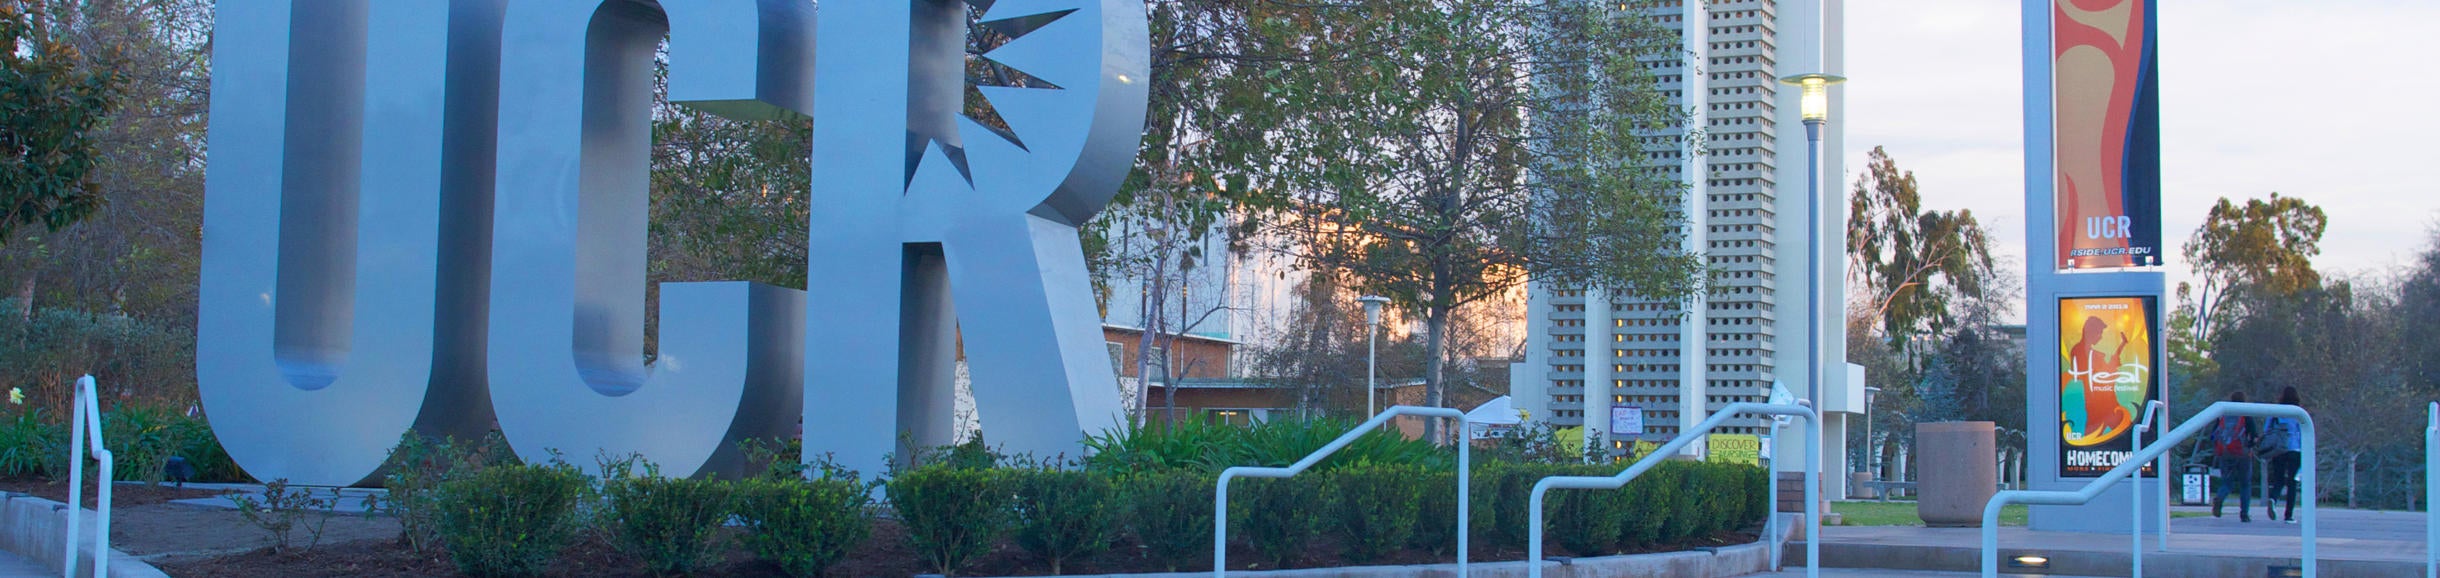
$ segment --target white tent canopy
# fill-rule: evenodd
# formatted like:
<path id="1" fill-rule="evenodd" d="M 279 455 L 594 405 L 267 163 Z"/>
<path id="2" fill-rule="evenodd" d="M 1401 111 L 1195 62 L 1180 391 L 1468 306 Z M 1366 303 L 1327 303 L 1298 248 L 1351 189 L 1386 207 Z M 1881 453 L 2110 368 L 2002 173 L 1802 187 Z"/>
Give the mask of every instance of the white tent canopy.
<path id="1" fill-rule="evenodd" d="M 1521 421 L 1510 397 L 1502 396 L 1484 403 L 1466 414 L 1465 419 L 1470 439 L 1480 439 L 1493 429 L 1517 426 Z"/>

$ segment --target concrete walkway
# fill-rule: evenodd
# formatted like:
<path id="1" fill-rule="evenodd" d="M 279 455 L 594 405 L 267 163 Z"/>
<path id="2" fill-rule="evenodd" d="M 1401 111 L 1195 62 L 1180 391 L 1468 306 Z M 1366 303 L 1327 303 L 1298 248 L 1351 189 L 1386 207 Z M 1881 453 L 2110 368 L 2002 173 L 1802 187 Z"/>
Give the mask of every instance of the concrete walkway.
<path id="1" fill-rule="evenodd" d="M 33 561 L 6 551 L 0 551 L 0 578 L 44 578 L 60 575 L 57 571 L 43 566 Z"/>
<path id="2" fill-rule="evenodd" d="M 2156 538 L 2144 540 L 2148 575 L 2261 575 L 2264 567 L 2292 565 L 2301 554 L 2301 526 L 2267 520 L 2257 503 L 2253 523 L 2238 522 L 2232 505 L 2225 518 L 2198 517 L 2173 519 L 2168 551 L 2160 552 Z M 2424 514 L 2412 512 L 2389 512 L 2322 508 L 2318 513 L 2318 552 L 2325 575 L 2391 575 L 2408 568 L 2419 573 L 2424 555 Z M 1842 568 L 1876 568 L 1950 572 L 1973 570 L 1979 565 L 1980 529 L 1886 526 L 1878 527 L 1824 527 L 1824 566 Z M 2127 535 L 2067 532 L 2036 532 L 2010 526 L 1999 531 L 2001 552 L 2043 553 L 2062 565 L 2054 570 L 2084 574 L 2125 575 L 2130 543 Z M 1801 544 L 1790 544 L 1786 560 L 1791 566 L 1802 563 Z"/>

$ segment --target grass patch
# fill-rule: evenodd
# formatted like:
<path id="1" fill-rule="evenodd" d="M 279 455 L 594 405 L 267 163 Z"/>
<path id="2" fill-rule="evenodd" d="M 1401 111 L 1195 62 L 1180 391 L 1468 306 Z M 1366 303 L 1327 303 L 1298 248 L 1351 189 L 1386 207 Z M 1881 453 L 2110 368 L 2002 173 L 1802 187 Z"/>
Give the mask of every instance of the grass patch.
<path id="1" fill-rule="evenodd" d="M 1841 525 L 1852 526 L 1924 526 L 1923 522 L 1918 515 L 1916 502 L 1834 502 L 1831 509 L 1842 517 Z M 2000 522 L 2002 526 L 2024 526 L 2027 522 L 2027 506 L 2013 503 L 2003 508 Z"/>

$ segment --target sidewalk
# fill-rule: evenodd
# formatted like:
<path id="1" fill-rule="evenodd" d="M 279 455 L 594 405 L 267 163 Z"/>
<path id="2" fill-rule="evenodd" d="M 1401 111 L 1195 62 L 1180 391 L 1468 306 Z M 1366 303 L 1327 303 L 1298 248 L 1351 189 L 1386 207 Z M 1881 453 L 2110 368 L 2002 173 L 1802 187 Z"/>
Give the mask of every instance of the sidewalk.
<path id="1" fill-rule="evenodd" d="M 37 563 L 12 553 L 0 550 L 0 578 L 43 578 L 60 575 L 57 571 L 45 567 Z"/>
<path id="2" fill-rule="evenodd" d="M 2233 508 L 2223 517 L 2183 518 L 2173 520 L 2168 552 L 2160 552 L 2156 538 L 2144 539 L 2148 575 L 2260 575 L 2266 567 L 2293 565 L 2301 554 L 2301 526 L 2267 520 L 2257 503 L 2253 523 L 2238 522 Z M 2424 553 L 2424 513 L 2321 508 L 2318 513 L 2318 555 L 2325 575 L 2397 575 L 2404 571 L 2420 574 Z M 1874 527 L 1824 527 L 1823 557 L 1826 566 L 1845 568 L 1879 568 L 1945 572 L 1973 570 L 1979 566 L 1980 528 Z M 2009 526 L 1997 532 L 2003 557 L 2010 552 L 2041 553 L 2059 563 L 2054 572 L 2124 575 L 2131 541 L 2125 534 L 2035 531 Z M 1802 563 L 1802 550 L 1791 546 L 1787 560 L 1791 566 Z"/>

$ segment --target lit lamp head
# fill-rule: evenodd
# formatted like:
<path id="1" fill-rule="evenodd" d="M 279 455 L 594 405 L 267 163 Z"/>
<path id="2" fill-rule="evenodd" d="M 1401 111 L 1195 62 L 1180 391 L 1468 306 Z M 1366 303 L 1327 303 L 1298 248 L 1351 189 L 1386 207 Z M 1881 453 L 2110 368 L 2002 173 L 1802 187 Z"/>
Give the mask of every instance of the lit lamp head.
<path id="1" fill-rule="evenodd" d="M 1374 295 L 1367 295 L 1358 299 L 1364 306 L 1368 325 L 1379 325 L 1383 305 L 1390 301 L 1386 297 Z"/>
<path id="2" fill-rule="evenodd" d="M 1826 122 L 1828 115 L 1827 88 L 1831 85 L 1842 83 L 1847 79 L 1833 75 L 1816 73 L 1782 77 L 1780 83 L 1801 87 L 1800 109 L 1803 122 Z"/>

